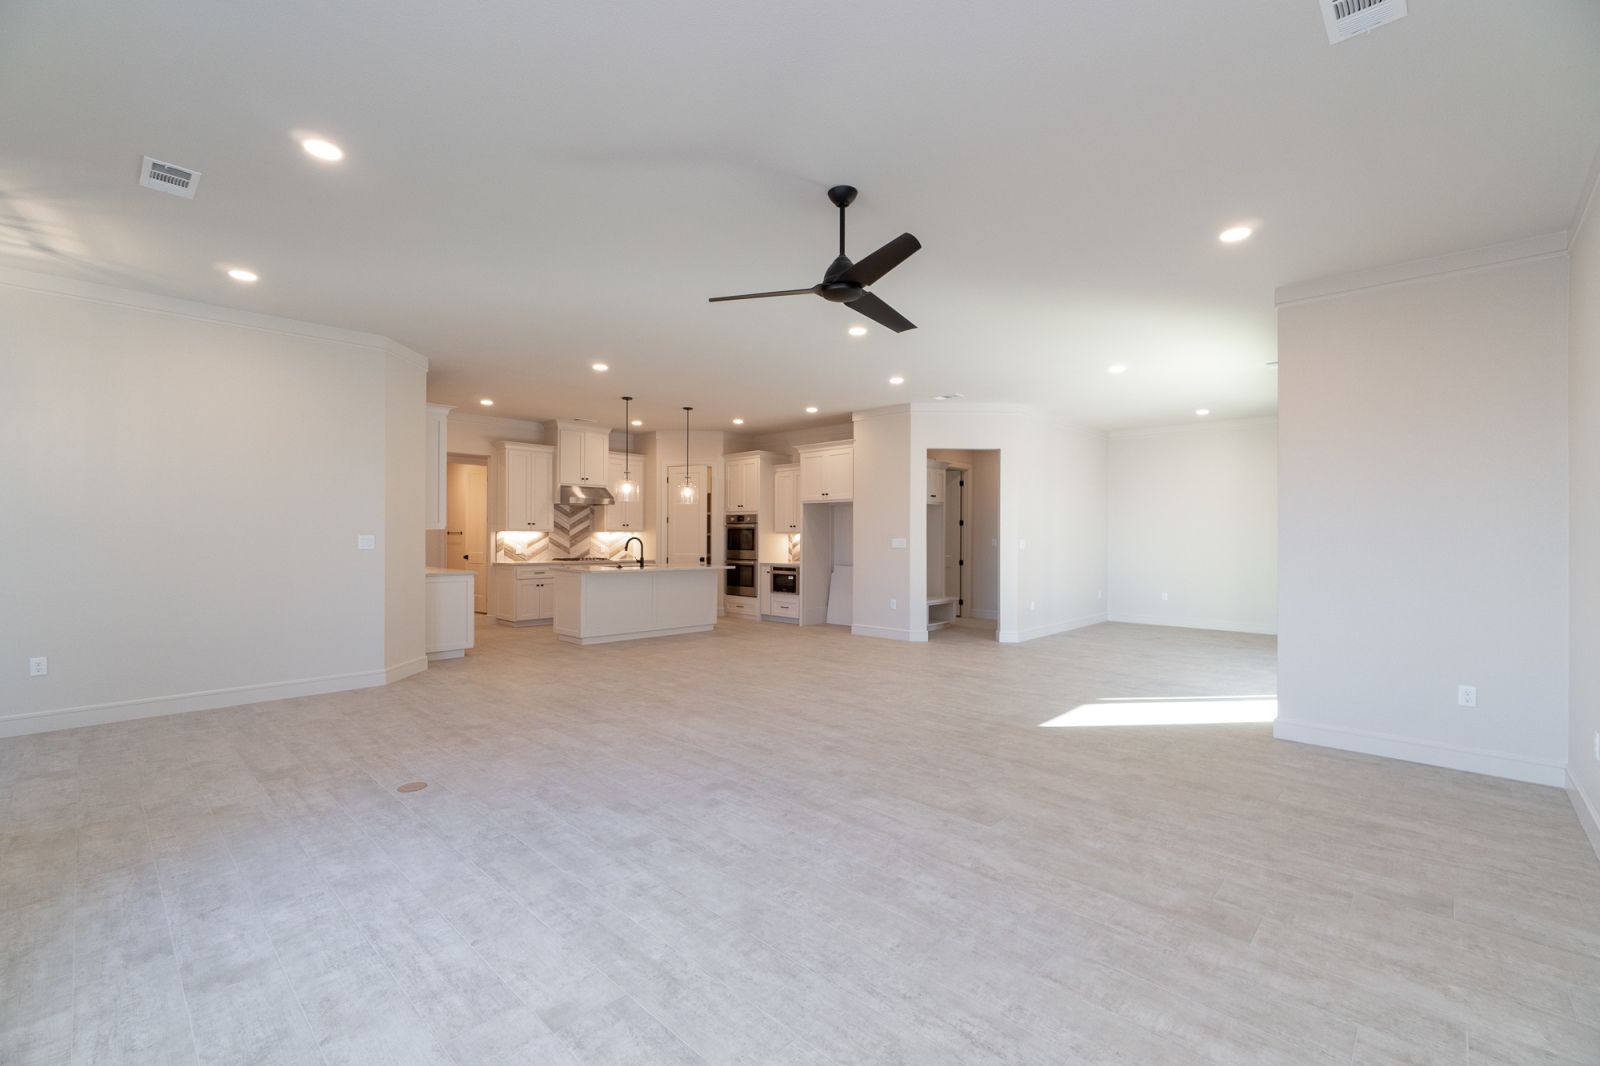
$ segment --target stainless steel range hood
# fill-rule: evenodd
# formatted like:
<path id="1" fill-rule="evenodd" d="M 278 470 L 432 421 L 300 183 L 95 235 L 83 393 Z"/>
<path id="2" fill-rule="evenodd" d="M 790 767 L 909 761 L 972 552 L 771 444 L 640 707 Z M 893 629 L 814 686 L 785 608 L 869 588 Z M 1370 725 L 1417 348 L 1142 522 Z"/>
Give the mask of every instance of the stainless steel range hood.
<path id="1" fill-rule="evenodd" d="M 607 488 L 596 486 L 579 486 L 563 484 L 560 488 L 560 503 L 569 506 L 601 506 L 612 505 L 616 502 L 611 492 Z"/>

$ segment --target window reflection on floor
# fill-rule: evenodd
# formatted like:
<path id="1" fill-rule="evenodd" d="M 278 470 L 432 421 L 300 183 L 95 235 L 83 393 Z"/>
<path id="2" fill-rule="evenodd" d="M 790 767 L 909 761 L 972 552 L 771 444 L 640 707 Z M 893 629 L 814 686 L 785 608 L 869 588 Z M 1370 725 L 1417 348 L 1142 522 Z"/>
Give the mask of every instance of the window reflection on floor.
<path id="1" fill-rule="evenodd" d="M 1275 694 L 1213 697 L 1149 697 L 1105 699 L 1083 704 L 1041 724 L 1041 727 L 1078 727 L 1199 725 L 1273 722 L 1277 716 L 1277 698 Z"/>

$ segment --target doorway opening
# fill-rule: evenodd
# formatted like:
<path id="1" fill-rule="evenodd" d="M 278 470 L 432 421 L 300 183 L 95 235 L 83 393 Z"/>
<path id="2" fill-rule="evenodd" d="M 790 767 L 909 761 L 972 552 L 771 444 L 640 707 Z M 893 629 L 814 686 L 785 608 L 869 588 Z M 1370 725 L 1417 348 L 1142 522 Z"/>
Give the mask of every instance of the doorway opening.
<path id="1" fill-rule="evenodd" d="M 450 568 L 471 570 L 474 574 L 474 612 L 486 615 L 488 608 L 488 583 L 491 552 L 488 512 L 488 474 L 487 457 L 451 454 L 447 458 L 446 531 L 447 560 Z"/>
<path id="2" fill-rule="evenodd" d="M 929 638 L 941 630 L 956 629 L 969 638 L 977 630 L 995 639 L 999 612 L 999 514 L 1000 450 L 929 449 L 928 453 L 927 508 L 927 602 Z"/>

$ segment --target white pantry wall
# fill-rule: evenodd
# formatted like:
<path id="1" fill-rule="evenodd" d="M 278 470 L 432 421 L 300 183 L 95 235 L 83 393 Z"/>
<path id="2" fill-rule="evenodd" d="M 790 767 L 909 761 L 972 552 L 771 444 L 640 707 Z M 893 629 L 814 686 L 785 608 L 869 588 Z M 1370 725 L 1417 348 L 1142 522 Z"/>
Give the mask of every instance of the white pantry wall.
<path id="1" fill-rule="evenodd" d="M 1576 228 L 1571 248 L 1570 318 L 1570 542 L 1571 546 L 1569 786 L 1596 851 L 1600 853 L 1600 216 L 1600 201 L 1591 190 L 1587 214 Z"/>
<path id="2" fill-rule="evenodd" d="M 8 270 L 0 278 L 0 540 L 5 546 L 0 614 L 0 736 L 377 684 L 423 667 L 423 392 L 427 363 L 383 338 Z M 48 675 L 28 677 L 27 659 L 47 656 Z M 356 549 L 361 534 L 376 537 L 374 550 Z"/>
<path id="3" fill-rule="evenodd" d="M 1112 432 L 1109 444 L 1108 618 L 1113 621 L 1271 634 L 1277 630 L 1277 420 L 1269 418 L 1227 420 L 1194 419 L 1182 425 Z"/>
<path id="4" fill-rule="evenodd" d="M 1438 273 L 1418 264 L 1416 279 L 1367 287 L 1344 282 L 1280 292 L 1279 530 L 1279 737 L 1554 785 L 1562 784 L 1568 751 L 1568 260 L 1561 251 L 1462 268 L 1472 260 L 1453 256 Z M 1458 706 L 1458 685 L 1476 686 L 1476 707 Z"/>
<path id="5" fill-rule="evenodd" d="M 1028 406 L 957 403 L 910 404 L 910 455 L 918 520 L 912 523 L 909 596 L 920 605 L 912 623 L 915 639 L 926 639 L 926 466 L 930 451 L 998 451 L 998 478 L 985 463 L 991 487 L 998 480 L 993 540 L 1000 541 L 995 555 L 997 640 L 1018 643 L 1106 620 L 1103 595 L 1105 584 L 1107 475 L 1106 433 L 1061 422 Z M 858 553 L 863 530 L 857 519 Z M 858 459 L 857 506 L 861 500 Z M 858 414 L 857 440 L 863 426 Z"/>

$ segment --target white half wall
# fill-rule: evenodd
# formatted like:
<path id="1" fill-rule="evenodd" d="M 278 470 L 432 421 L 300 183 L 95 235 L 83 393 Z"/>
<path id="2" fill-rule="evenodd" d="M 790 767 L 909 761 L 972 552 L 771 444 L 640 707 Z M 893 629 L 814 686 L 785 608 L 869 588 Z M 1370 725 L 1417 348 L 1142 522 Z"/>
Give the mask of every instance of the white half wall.
<path id="1" fill-rule="evenodd" d="M 383 338 L 22 272 L 0 271 L 0 544 L 5 544 L 0 617 L 0 736 L 372 685 L 424 668 L 423 454 L 425 360 Z M 47 656 L 48 675 L 27 677 L 27 659 Z M 357 550 L 357 536 L 373 535 L 374 550 Z"/>
<path id="2" fill-rule="evenodd" d="M 1227 420 L 1196 419 L 1182 425 L 1112 432 L 1109 444 L 1109 518 L 1107 612 L 1112 621 L 1273 634 L 1277 629 L 1277 419 L 1269 418 Z"/>
<path id="3" fill-rule="evenodd" d="M 1415 277 L 1366 287 L 1342 283 L 1327 295 L 1279 304 L 1280 710 L 1276 736 L 1552 785 L 1563 784 L 1568 748 L 1568 537 L 1567 258 L 1559 252 Z M 1458 706 L 1458 685 L 1477 686 L 1477 706 Z"/>
<path id="4" fill-rule="evenodd" d="M 1600 221 L 1596 195 L 1591 188 L 1587 214 L 1580 219 L 1571 247 L 1569 407 L 1570 413 L 1570 561 L 1571 565 L 1569 786 L 1596 851 L 1600 853 Z"/>

